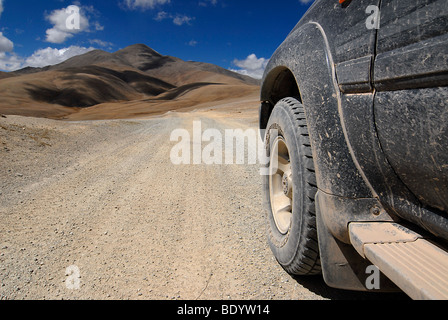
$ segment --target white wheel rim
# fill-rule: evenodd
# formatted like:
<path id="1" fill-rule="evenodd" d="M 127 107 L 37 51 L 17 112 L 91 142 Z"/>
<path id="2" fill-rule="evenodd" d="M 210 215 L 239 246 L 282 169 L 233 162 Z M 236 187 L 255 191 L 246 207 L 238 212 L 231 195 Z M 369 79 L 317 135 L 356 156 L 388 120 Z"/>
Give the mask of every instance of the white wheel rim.
<path id="1" fill-rule="evenodd" d="M 285 141 L 282 137 L 277 137 L 274 142 L 271 153 L 271 159 L 269 169 L 269 180 L 270 200 L 274 221 L 280 233 L 287 234 L 290 230 L 292 219 L 292 202 L 293 194 L 292 173 L 288 147 Z"/>

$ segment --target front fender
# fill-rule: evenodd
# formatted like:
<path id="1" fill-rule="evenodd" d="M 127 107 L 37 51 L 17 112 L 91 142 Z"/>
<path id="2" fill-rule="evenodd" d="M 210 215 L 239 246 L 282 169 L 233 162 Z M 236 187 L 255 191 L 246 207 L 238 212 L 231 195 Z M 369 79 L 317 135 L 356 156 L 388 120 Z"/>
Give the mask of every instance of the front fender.
<path id="1" fill-rule="evenodd" d="M 334 66 L 330 48 L 324 31 L 320 25 L 314 22 L 310 22 L 296 29 L 275 52 L 268 65 L 264 76 L 261 92 L 261 98 L 265 103 L 265 109 L 273 106 L 280 97 L 279 80 L 289 72 L 292 76 L 304 107 L 309 129 L 315 163 L 319 189 L 324 192 L 336 196 L 352 198 L 372 198 L 372 193 L 366 185 L 352 157 L 344 132 L 340 111 L 341 102 L 340 93 L 336 79 Z"/>

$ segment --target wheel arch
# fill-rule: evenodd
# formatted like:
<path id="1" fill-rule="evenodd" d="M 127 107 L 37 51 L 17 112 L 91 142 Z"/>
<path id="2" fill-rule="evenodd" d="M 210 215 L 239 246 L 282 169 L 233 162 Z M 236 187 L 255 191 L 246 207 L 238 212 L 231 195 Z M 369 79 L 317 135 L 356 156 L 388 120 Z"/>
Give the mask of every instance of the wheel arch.
<path id="1" fill-rule="evenodd" d="M 276 66 L 266 75 L 265 75 L 261 89 L 261 99 L 262 103 L 260 113 L 260 129 L 265 129 L 273 109 L 277 102 L 286 97 L 293 97 L 302 103 L 300 91 L 295 75 L 287 66 Z"/>

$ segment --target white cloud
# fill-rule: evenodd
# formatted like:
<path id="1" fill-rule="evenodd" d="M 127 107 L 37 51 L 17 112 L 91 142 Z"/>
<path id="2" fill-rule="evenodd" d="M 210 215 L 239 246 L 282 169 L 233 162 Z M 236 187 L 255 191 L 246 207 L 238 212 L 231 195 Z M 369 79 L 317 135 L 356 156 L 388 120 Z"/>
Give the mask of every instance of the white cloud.
<path id="1" fill-rule="evenodd" d="M 218 2 L 218 0 L 204 0 L 199 2 L 199 6 L 206 7 L 211 4 L 211 5 L 216 6 Z"/>
<path id="2" fill-rule="evenodd" d="M 179 14 L 173 15 L 164 11 L 162 11 L 157 14 L 157 16 L 153 19 L 160 22 L 166 19 L 170 19 L 176 25 L 181 26 L 185 24 L 189 24 L 192 22 L 191 21 L 195 20 L 195 17 L 191 17 L 184 15 Z"/>
<path id="3" fill-rule="evenodd" d="M 263 75 L 265 69 L 269 61 L 268 59 L 263 58 L 259 58 L 254 54 L 250 54 L 246 59 L 242 60 L 235 59 L 232 63 L 240 69 L 230 69 L 230 70 L 241 74 L 250 76 L 257 79 L 261 79 Z"/>
<path id="4" fill-rule="evenodd" d="M 90 44 L 99 46 L 100 47 L 107 48 L 105 47 L 111 48 L 115 45 L 111 42 L 104 41 L 99 39 L 90 39 L 89 42 Z"/>
<path id="5" fill-rule="evenodd" d="M 4 53 L 8 52 L 12 52 L 14 48 L 14 43 L 9 39 L 5 36 L 4 37 L 3 32 L 0 32 L 0 55 L 1 53 L 0 60 L 0 67 L 4 64 L 2 63 L 6 58 L 7 60 L 6 56 L 12 56 Z M 4 10 L 3 1 L 4 0 L 0 0 L 0 17 Z"/>
<path id="6" fill-rule="evenodd" d="M 193 39 L 194 40 L 189 41 L 188 44 L 189 46 L 194 47 L 199 43 L 197 41 Z"/>
<path id="7" fill-rule="evenodd" d="M 91 6 L 80 6 L 72 5 L 65 8 L 55 10 L 46 16 L 46 20 L 54 26 L 46 31 L 46 42 L 55 43 L 59 44 L 64 42 L 75 35 L 82 32 L 91 32 L 90 27 L 96 31 L 101 31 L 105 28 L 97 21 L 92 23 L 89 21 L 91 15 L 98 15 L 97 11 Z"/>
<path id="8" fill-rule="evenodd" d="M 96 48 L 90 47 L 88 48 L 84 47 L 74 46 L 70 46 L 70 47 L 59 49 L 49 47 L 44 49 L 40 49 L 36 51 L 30 56 L 27 58 L 22 58 L 18 56 L 14 53 L 8 53 L 0 52 L 0 70 L 10 71 L 14 71 L 26 67 L 44 67 L 50 65 L 55 65 L 75 56 L 83 54 L 95 49 Z"/>
<path id="9" fill-rule="evenodd" d="M 96 31 L 102 31 L 104 30 L 104 26 L 102 25 L 98 22 L 94 22 L 94 26 Z"/>
<path id="10" fill-rule="evenodd" d="M 170 3 L 170 0 L 125 0 L 125 4 L 129 9 L 133 10 L 138 9 L 145 10 L 149 9 L 153 9 L 158 5 L 162 5 Z"/>
<path id="11" fill-rule="evenodd" d="M 0 52 L 9 52 L 13 51 L 14 47 L 14 46 L 13 42 L 4 36 L 2 32 L 0 32 Z"/>
<path id="12" fill-rule="evenodd" d="M 92 47 L 88 48 L 76 46 L 72 46 L 60 49 L 50 48 L 36 50 L 31 56 L 26 58 L 18 56 L 14 51 L 14 43 L 6 37 L 0 31 L 0 70 L 11 71 L 17 70 L 26 67 L 43 67 L 60 63 L 74 56 L 96 49 Z M 54 43 L 61 43 L 78 32 L 89 31 L 89 20 L 86 13 L 96 14 L 93 7 L 75 7 L 79 8 L 79 28 L 70 28 L 70 24 L 76 24 L 77 21 L 69 20 L 73 13 L 73 9 L 70 5 L 68 8 L 56 10 L 47 15 L 46 19 L 53 24 L 53 28 L 47 30 L 47 41 Z M 102 30 L 103 28 L 98 22 L 94 22 L 94 26 L 96 30 Z M 4 0 L 0 0 L 0 14 L 2 13 Z M 99 40 L 91 43 L 99 44 Z"/>
<path id="13" fill-rule="evenodd" d="M 308 4 L 314 1 L 315 0 L 300 0 L 298 1 L 302 4 Z"/>
<path id="14" fill-rule="evenodd" d="M 61 49 L 51 48 L 40 49 L 36 51 L 29 57 L 24 61 L 24 66 L 41 67 L 58 64 L 72 57 L 86 53 L 96 49 L 92 47 L 89 48 L 76 46 L 71 46 L 66 48 Z"/>
<path id="15" fill-rule="evenodd" d="M 157 14 L 157 15 L 154 19 L 154 20 L 159 21 L 161 21 L 170 17 L 170 16 L 167 12 L 163 11 L 162 11 Z"/>
<path id="16" fill-rule="evenodd" d="M 89 21 L 88 19 L 80 8 L 76 6 L 71 6 L 61 9 L 55 10 L 45 17 L 49 22 L 53 24 L 53 28 L 46 30 L 46 41 L 52 43 L 63 43 L 69 38 L 73 37 L 76 34 L 88 30 L 89 26 Z M 77 15 L 78 21 L 72 20 L 72 15 Z M 78 13 L 72 10 L 72 8 L 78 8 Z"/>
<path id="17" fill-rule="evenodd" d="M 0 52 L 0 70 L 11 71 L 19 69 L 22 67 L 23 61 L 16 54 L 12 53 L 10 53 Z"/>
<path id="18" fill-rule="evenodd" d="M 177 15 L 173 18 L 173 22 L 175 25 L 182 26 L 184 24 L 190 24 L 191 21 L 195 19 L 194 17 L 190 17 L 185 15 Z"/>

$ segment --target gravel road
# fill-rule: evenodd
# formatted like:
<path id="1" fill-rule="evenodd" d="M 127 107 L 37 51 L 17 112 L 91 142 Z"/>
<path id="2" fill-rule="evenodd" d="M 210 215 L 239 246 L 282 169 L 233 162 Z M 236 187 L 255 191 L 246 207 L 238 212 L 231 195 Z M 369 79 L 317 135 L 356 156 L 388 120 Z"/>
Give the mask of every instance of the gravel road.
<path id="1" fill-rule="evenodd" d="M 256 300 L 277 299 L 298 300 L 370 298 L 370 295 L 334 290 L 327 287 L 320 277 L 294 279 L 287 275 L 275 261 L 266 242 L 264 216 L 260 194 L 259 165 L 172 165 L 170 151 L 176 143 L 169 140 L 172 131 L 181 127 L 191 131 L 193 121 L 202 120 L 203 129 L 215 128 L 223 132 L 228 128 L 256 128 L 256 109 L 225 112 L 219 109 L 179 114 L 172 113 L 152 119 L 78 122 L 66 122 L 11 116 L 0 119 L 0 299 L 117 299 Z"/>

